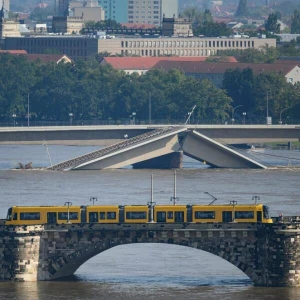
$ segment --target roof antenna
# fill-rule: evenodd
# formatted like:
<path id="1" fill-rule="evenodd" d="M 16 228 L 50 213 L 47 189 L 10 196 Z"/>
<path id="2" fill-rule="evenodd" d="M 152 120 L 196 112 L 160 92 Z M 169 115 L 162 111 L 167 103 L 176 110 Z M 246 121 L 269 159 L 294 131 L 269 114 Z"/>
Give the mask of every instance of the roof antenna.
<path id="1" fill-rule="evenodd" d="M 196 108 L 196 105 L 195 105 L 191 108 L 193 109 L 189 112 L 188 113 L 188 117 L 184 125 L 187 125 L 188 121 L 189 123 L 190 118 L 193 113 L 195 108 Z"/>
<path id="2" fill-rule="evenodd" d="M 217 199 L 217 198 L 212 195 L 208 192 L 204 192 L 204 194 L 207 194 L 213 198 L 213 200 L 207 205 L 210 205 L 214 203 Z"/>

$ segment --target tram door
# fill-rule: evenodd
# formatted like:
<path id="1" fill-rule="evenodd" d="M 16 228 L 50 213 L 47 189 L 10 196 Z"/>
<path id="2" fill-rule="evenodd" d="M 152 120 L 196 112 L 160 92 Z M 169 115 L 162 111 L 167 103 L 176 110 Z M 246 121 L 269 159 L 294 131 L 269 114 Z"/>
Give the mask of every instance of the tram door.
<path id="1" fill-rule="evenodd" d="M 46 223 L 51 224 L 56 224 L 57 222 L 57 218 L 56 213 L 50 212 L 47 213 L 47 218 L 48 222 Z"/>
<path id="2" fill-rule="evenodd" d="M 262 222 L 262 212 L 261 211 L 257 211 L 257 222 Z"/>
<path id="3" fill-rule="evenodd" d="M 232 212 L 230 211 L 223 211 L 222 214 L 223 222 L 232 222 Z"/>
<path id="4" fill-rule="evenodd" d="M 175 212 L 175 223 L 183 223 L 184 221 L 184 212 L 180 211 L 182 212 L 178 211 L 180 212 Z"/>

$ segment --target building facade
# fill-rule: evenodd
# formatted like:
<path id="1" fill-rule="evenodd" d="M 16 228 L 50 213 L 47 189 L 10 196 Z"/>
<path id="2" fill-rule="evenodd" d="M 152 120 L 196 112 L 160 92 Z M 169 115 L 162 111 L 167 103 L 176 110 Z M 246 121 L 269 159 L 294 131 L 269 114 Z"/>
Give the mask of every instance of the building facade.
<path id="1" fill-rule="evenodd" d="M 97 1 L 93 1 L 89 0 L 84 2 L 82 6 L 76 6 L 72 8 L 70 4 L 70 6 L 74 13 L 74 17 L 79 17 L 83 16 L 85 22 L 86 21 L 93 21 L 97 22 L 104 21 L 105 19 L 105 12 L 102 7 L 99 6 Z"/>
<path id="2" fill-rule="evenodd" d="M 152 24 L 160 26 L 164 14 L 167 17 L 171 17 L 175 14 L 176 18 L 178 15 L 178 0 L 98 0 L 99 4 L 105 11 L 105 19 L 111 19 L 116 21 L 119 23 L 131 23 L 148 24 Z"/>
<path id="3" fill-rule="evenodd" d="M 276 39 L 242 38 L 174 38 L 165 37 L 155 38 L 136 38 L 120 37 L 109 39 L 100 39 L 84 36 L 47 36 L 25 37 L 11 37 L 5 39 L 5 50 L 25 50 L 29 53 L 45 53 L 45 49 L 55 49 L 62 53 L 67 55 L 74 59 L 82 58 L 86 59 L 88 56 L 103 52 L 107 52 L 112 55 L 133 56 L 133 55 L 145 57 L 156 56 L 176 56 L 191 57 L 208 56 L 217 54 L 219 50 L 234 49 L 244 50 L 251 48 L 258 49 L 263 46 L 276 47 Z"/>
<path id="4" fill-rule="evenodd" d="M 4 2 L 2 3 L 2 7 L 0 11 L 0 38 L 3 38 L 13 36 L 20 36 L 19 24 L 18 19 L 14 18 L 9 18 L 7 9 L 5 9 Z"/>
<path id="5" fill-rule="evenodd" d="M 253 48 L 258 49 L 264 46 L 276 47 L 276 39 L 246 38 L 201 38 L 197 37 L 187 38 L 164 37 L 156 38 L 132 38 L 125 37 L 121 38 L 98 40 L 99 50 L 101 52 L 107 52 L 113 55 L 133 56 L 131 55 L 143 56 L 208 56 L 217 54 L 219 50 L 237 49 L 242 50 Z"/>
<path id="6" fill-rule="evenodd" d="M 55 0 L 55 16 L 64 16 L 68 8 L 69 4 L 69 0 Z"/>

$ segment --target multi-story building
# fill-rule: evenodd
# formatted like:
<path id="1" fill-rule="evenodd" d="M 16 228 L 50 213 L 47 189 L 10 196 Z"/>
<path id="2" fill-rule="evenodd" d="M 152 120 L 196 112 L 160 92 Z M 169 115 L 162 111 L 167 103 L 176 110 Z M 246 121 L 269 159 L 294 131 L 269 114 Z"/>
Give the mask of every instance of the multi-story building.
<path id="1" fill-rule="evenodd" d="M 105 19 L 105 13 L 102 7 L 99 6 L 97 1 L 88 0 L 82 3 L 81 2 L 81 6 L 74 6 L 73 8 L 70 1 L 70 7 L 73 11 L 75 17 L 79 17 L 83 16 L 85 22 L 86 21 L 93 21 L 97 22 L 104 21 Z"/>
<path id="2" fill-rule="evenodd" d="M 8 13 L 4 6 L 4 1 L 2 4 L 2 7 L 0 11 L 0 38 L 2 38 L 12 36 L 20 36 L 19 24 L 18 19 L 14 18 L 9 18 Z"/>
<path id="3" fill-rule="evenodd" d="M 253 48 L 258 49 L 264 46 L 272 47 L 276 47 L 276 39 L 248 38 L 204 38 L 196 37 L 188 38 L 162 37 L 156 38 L 124 37 L 120 37 L 109 39 L 101 39 L 83 36 L 38 36 L 34 37 L 11 37 L 5 39 L 5 50 L 25 50 L 29 53 L 45 53 L 45 49 L 56 49 L 60 52 L 67 55 L 73 59 L 81 58 L 85 59 L 89 56 L 106 51 L 112 55 L 135 56 L 178 56 L 189 57 L 208 56 L 217 54 L 219 50 L 237 49 L 242 50 Z"/>
<path id="4" fill-rule="evenodd" d="M 68 8 L 69 4 L 69 0 L 55 0 L 55 15 L 58 16 L 65 16 L 65 14 Z"/>
<path id="5" fill-rule="evenodd" d="M 10 11 L 10 0 L 3 0 L 2 5 L 3 6 L 5 10 Z"/>
<path id="6" fill-rule="evenodd" d="M 164 14 L 167 17 L 178 16 L 178 0 L 98 0 L 99 4 L 105 11 L 105 19 L 111 19 L 116 21 L 119 23 L 131 23 L 148 24 L 152 24 L 160 26 Z"/>

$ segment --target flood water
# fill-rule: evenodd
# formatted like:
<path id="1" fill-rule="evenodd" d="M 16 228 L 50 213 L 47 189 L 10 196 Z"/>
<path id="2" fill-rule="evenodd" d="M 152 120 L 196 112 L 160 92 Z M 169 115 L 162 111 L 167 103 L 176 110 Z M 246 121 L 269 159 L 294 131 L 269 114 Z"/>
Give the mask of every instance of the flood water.
<path id="1" fill-rule="evenodd" d="M 293 300 L 300 299 L 300 288 L 268 288 L 254 287 L 250 279 L 234 266 L 220 258 L 199 250 L 181 246 L 162 244 L 133 244 L 115 247 L 92 258 L 79 268 L 74 276 L 63 281 L 14 283 L 10 282 L 0 282 L 0 299 L 60 299 L 74 300 L 79 299 L 179 299 L 266 300 Z M 154 174 L 154 200 L 159 204 L 169 204 L 173 193 L 173 172 L 169 170 L 134 170 L 129 167 L 117 170 L 57 172 L 41 170 L 12 170 L 21 162 L 25 164 L 33 161 L 33 168 L 41 168 L 50 164 L 46 148 L 39 145 L 0 145 L 0 218 L 5 218 L 8 207 L 15 205 L 62 205 L 69 200 L 75 205 L 90 205 L 90 197 L 97 197 L 97 204 L 146 204 L 150 199 L 150 176 Z M 208 192 L 218 198 L 217 203 L 227 203 L 233 199 L 241 203 L 252 203 L 252 196 L 259 196 L 261 202 L 269 206 L 272 216 L 285 215 L 300 215 L 299 194 L 300 184 L 299 151 L 266 151 L 261 155 L 256 153 L 264 163 L 273 168 L 265 170 L 253 170 L 213 169 L 185 157 L 184 162 L 184 169 L 177 171 L 177 194 L 180 203 L 187 204 L 199 203 L 208 204 L 213 199 L 203 192 Z M 89 146 L 49 146 L 52 163 L 56 163 L 99 148 Z"/>

